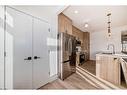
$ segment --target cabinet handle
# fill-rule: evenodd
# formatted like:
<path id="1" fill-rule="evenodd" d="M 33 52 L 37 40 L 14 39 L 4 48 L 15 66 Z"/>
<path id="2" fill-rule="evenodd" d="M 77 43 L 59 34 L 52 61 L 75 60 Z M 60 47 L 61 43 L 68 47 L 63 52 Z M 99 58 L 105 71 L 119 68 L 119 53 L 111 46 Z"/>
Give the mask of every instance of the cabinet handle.
<path id="1" fill-rule="evenodd" d="M 40 57 L 34 56 L 34 59 L 40 59 Z"/>
<path id="2" fill-rule="evenodd" d="M 32 60 L 32 57 L 27 57 L 29 58 L 25 58 L 24 60 Z"/>
<path id="3" fill-rule="evenodd" d="M 114 58 L 115 61 L 117 58 Z"/>

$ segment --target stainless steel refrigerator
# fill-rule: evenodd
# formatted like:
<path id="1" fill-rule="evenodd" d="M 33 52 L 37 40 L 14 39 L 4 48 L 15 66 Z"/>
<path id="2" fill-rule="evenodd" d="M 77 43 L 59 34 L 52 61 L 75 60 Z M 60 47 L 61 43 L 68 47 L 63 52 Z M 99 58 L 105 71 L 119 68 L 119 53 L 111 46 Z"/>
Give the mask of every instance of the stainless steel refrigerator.
<path id="1" fill-rule="evenodd" d="M 76 72 L 76 41 L 75 37 L 70 35 L 66 33 L 59 33 L 58 36 L 58 74 L 59 78 L 63 80 L 75 72 Z"/>

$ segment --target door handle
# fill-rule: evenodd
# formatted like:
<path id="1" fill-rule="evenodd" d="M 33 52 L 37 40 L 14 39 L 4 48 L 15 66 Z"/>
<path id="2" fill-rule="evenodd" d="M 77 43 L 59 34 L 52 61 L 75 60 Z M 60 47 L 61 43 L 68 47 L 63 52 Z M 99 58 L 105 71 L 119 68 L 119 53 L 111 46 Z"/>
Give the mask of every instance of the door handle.
<path id="1" fill-rule="evenodd" d="M 114 58 L 115 61 L 117 58 Z"/>
<path id="2" fill-rule="evenodd" d="M 25 58 L 24 60 L 32 60 L 32 57 L 27 57 L 29 58 Z"/>
<path id="3" fill-rule="evenodd" d="M 40 57 L 34 56 L 34 59 L 40 59 Z"/>

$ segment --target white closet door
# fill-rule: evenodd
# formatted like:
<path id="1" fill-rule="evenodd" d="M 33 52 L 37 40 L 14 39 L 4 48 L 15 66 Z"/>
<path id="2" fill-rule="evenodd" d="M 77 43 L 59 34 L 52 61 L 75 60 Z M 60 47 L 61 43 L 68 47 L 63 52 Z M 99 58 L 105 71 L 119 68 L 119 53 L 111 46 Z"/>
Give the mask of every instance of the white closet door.
<path id="1" fill-rule="evenodd" d="M 40 87 L 47 83 L 48 83 L 49 79 L 49 60 L 48 49 L 47 45 L 48 33 L 49 26 L 48 24 L 37 19 L 34 19 L 33 28 L 33 56 L 34 54 L 33 58 L 34 56 L 33 67 L 33 88 L 35 89 Z"/>
<path id="2" fill-rule="evenodd" d="M 32 17 L 29 16 L 25 14 L 15 10 L 7 7 L 6 18 L 6 30 L 7 28 L 6 35 L 6 88 L 9 89 L 31 89 L 32 87 L 32 60 L 29 60 L 31 59 L 27 57 L 32 57 Z"/>
<path id="3" fill-rule="evenodd" d="M 2 6 L 0 6 L 0 89 L 4 89 L 4 7 Z"/>

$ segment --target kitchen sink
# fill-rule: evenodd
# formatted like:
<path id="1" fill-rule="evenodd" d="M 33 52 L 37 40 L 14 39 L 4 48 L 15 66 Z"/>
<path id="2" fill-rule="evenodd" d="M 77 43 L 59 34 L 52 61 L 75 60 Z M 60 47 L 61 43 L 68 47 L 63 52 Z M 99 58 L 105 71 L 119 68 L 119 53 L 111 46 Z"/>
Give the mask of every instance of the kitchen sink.
<path id="1" fill-rule="evenodd" d="M 104 52 L 101 54 L 107 54 L 112 55 L 113 53 Z"/>

